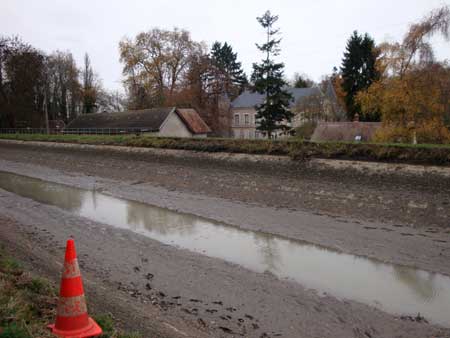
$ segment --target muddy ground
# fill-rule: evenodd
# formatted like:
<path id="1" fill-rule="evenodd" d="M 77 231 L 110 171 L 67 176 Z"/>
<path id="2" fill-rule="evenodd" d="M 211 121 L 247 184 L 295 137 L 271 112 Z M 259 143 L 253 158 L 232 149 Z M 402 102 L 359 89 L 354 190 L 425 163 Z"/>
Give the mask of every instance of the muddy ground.
<path id="1" fill-rule="evenodd" d="M 264 231 L 306 241 L 345 252 L 450 275 L 450 178 L 435 174 L 409 175 L 372 171 L 341 170 L 296 163 L 282 165 L 244 161 L 232 162 L 159 155 L 119 153 L 106 151 L 66 150 L 0 143 L 0 169 L 84 188 L 94 188 L 105 193 L 211 218 L 247 229 Z M 54 207 L 43 205 L 0 189 L 0 242 L 28 262 L 30 268 L 40 271 L 57 281 L 65 239 L 72 234 L 76 238 L 91 306 L 113 312 L 126 328 L 140 329 L 146 337 L 367 337 L 450 337 L 450 330 L 419 322 L 406 321 L 366 305 L 318 294 L 293 282 L 278 279 L 270 274 L 258 274 L 229 263 L 165 245 L 125 230 L 120 230 L 79 217 Z"/>

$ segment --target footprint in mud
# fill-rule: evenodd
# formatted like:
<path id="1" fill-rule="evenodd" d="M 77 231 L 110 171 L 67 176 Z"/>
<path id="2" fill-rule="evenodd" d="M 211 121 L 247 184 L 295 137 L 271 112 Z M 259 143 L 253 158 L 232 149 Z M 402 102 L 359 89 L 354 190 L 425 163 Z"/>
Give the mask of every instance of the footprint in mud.
<path id="1" fill-rule="evenodd" d="M 230 312 L 234 312 L 238 310 L 237 309 L 232 307 L 229 307 L 225 309 Z"/>
<path id="2" fill-rule="evenodd" d="M 424 232 L 428 233 L 432 233 L 435 234 L 439 232 L 437 230 L 429 229 Z"/>
<path id="3" fill-rule="evenodd" d="M 202 301 L 197 299 L 191 299 L 188 301 L 192 302 L 197 303 L 202 303 Z"/>
<path id="4" fill-rule="evenodd" d="M 140 267 L 136 266 L 133 268 L 134 272 L 138 273 L 136 272 L 140 272 Z"/>
<path id="5" fill-rule="evenodd" d="M 140 180 L 130 183 L 130 185 L 138 185 L 146 183 L 145 181 Z"/>
<path id="6" fill-rule="evenodd" d="M 378 230 L 378 228 L 376 227 L 371 227 L 368 226 L 364 227 L 364 229 L 369 230 Z"/>
<path id="7" fill-rule="evenodd" d="M 416 235 L 409 233 L 401 233 L 402 236 L 408 236 L 412 237 Z"/>
<path id="8" fill-rule="evenodd" d="M 189 309 L 185 308 L 182 308 L 182 311 L 186 312 L 186 313 L 194 315 L 198 315 L 198 309 L 196 308 Z"/>
<path id="9" fill-rule="evenodd" d="M 147 273 L 145 276 L 146 279 L 149 280 L 153 279 L 154 277 L 155 276 L 151 273 Z"/>
<path id="10" fill-rule="evenodd" d="M 434 242 L 443 243 L 447 243 L 447 241 L 443 240 L 433 240 Z"/>
<path id="11" fill-rule="evenodd" d="M 223 304 L 223 302 L 221 301 L 215 301 L 211 303 L 213 304 L 222 306 Z"/>
<path id="12" fill-rule="evenodd" d="M 213 314 L 219 311 L 215 309 L 206 309 L 205 311 L 208 313 Z"/>
<path id="13" fill-rule="evenodd" d="M 233 330 L 230 329 L 230 328 L 222 326 L 217 327 L 224 332 L 229 334 L 233 334 L 234 333 Z"/>
<path id="14" fill-rule="evenodd" d="M 392 226 L 395 227 L 397 227 L 400 228 L 405 226 L 398 224 L 393 224 Z"/>
<path id="15" fill-rule="evenodd" d="M 387 228 L 383 228 L 385 227 L 381 228 L 381 230 L 388 232 L 394 232 L 395 230 Z"/>

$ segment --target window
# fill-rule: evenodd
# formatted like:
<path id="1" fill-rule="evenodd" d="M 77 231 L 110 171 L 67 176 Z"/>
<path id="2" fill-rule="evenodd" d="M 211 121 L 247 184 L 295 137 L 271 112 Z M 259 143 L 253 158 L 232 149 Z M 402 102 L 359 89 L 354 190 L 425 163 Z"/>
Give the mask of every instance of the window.
<path id="1" fill-rule="evenodd" d="M 244 117 L 245 125 L 249 125 L 250 123 L 250 118 L 249 114 L 245 114 Z"/>
<path id="2" fill-rule="evenodd" d="M 239 118 L 239 114 L 235 114 L 234 117 L 234 123 L 235 125 L 239 125 L 239 121 L 240 123 Z"/>

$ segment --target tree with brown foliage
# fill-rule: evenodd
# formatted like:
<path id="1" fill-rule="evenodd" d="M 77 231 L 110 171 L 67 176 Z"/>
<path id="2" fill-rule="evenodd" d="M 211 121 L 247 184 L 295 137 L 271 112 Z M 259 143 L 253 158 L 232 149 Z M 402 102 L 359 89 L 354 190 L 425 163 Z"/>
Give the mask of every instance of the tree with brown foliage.
<path id="1" fill-rule="evenodd" d="M 122 40 L 119 45 L 120 53 L 120 60 L 124 65 L 123 72 L 126 77 L 125 84 L 129 89 L 129 94 L 137 96 L 137 98 L 132 98 L 135 104 L 146 104 L 146 107 L 140 106 L 136 106 L 132 108 L 147 108 L 151 106 L 171 105 L 175 97 L 189 70 L 190 62 L 193 56 L 204 53 L 205 48 L 203 44 L 193 41 L 189 33 L 185 30 L 180 30 L 176 28 L 172 31 L 155 28 L 147 32 L 139 33 L 134 40 L 128 39 Z M 139 97 L 139 94 L 146 97 L 144 99 Z"/>
<path id="2" fill-rule="evenodd" d="M 381 54 L 378 63 L 378 68 L 386 76 L 404 76 L 410 69 L 428 65 L 435 62 L 434 52 L 430 40 L 434 35 L 439 34 L 448 41 L 450 36 L 450 9 L 447 5 L 432 11 L 418 23 L 411 25 L 408 32 L 401 43 L 384 43 L 379 46 L 379 50 Z"/>
<path id="3" fill-rule="evenodd" d="M 450 143 L 449 121 L 450 111 L 450 69 L 448 63 L 435 61 L 432 47 L 429 41 L 430 37 L 438 33 L 448 40 L 450 25 L 450 10 L 447 5 L 439 9 L 433 11 L 420 22 L 411 26 L 402 43 L 384 44 L 380 46 L 381 56 L 377 65 L 379 70 L 383 75 L 380 80 L 376 82 L 366 91 L 359 94 L 357 99 L 362 108 L 362 114 L 370 114 L 374 111 L 380 111 L 382 115 L 383 127 L 377 135 L 379 141 L 387 141 L 420 143 Z"/>

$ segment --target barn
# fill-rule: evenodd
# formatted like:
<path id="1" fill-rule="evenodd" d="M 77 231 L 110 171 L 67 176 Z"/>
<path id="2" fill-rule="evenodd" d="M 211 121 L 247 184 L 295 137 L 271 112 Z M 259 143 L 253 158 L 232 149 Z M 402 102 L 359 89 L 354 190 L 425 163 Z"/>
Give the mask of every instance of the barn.
<path id="1" fill-rule="evenodd" d="M 172 107 L 167 108 L 156 108 L 140 110 L 132 110 L 123 112 L 83 114 L 71 122 L 66 128 L 67 132 L 73 132 L 82 131 L 89 132 L 89 130 L 111 131 L 111 133 L 137 133 L 169 137 L 200 138 L 206 137 L 211 131 L 209 127 L 201 118 L 195 109 L 187 109 Z"/>

